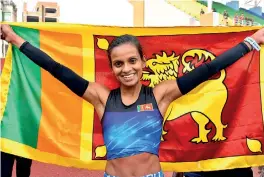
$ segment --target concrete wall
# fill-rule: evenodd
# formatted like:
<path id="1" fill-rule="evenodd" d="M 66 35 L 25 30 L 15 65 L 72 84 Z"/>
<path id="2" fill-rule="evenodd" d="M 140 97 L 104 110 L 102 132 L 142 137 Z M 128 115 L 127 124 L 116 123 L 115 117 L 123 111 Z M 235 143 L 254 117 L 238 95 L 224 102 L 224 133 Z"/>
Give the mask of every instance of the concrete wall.
<path id="1" fill-rule="evenodd" d="M 218 26 L 221 24 L 219 23 L 220 21 L 219 13 L 213 12 L 209 13 L 207 13 L 203 15 L 201 15 L 200 20 L 200 25 L 203 26 Z"/>
<path id="2" fill-rule="evenodd" d="M 171 5 L 166 2 L 164 1 L 166 0 L 145 0 L 145 11 L 144 15 L 145 17 L 144 26 L 148 27 L 153 26 L 190 26 L 191 23 L 195 24 L 197 23 L 193 23 L 194 19 L 190 16 Z"/>
<path id="3" fill-rule="evenodd" d="M 143 27 L 144 25 L 144 11 L 145 3 L 146 2 L 142 1 L 129 0 L 129 1 L 133 8 L 133 26 L 136 27 Z"/>

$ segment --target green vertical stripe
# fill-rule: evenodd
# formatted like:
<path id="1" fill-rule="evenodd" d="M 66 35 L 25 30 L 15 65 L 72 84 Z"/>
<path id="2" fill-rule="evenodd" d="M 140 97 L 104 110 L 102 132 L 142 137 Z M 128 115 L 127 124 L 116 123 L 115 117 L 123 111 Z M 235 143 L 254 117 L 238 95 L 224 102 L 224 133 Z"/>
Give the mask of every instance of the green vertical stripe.
<path id="1" fill-rule="evenodd" d="M 13 46 L 11 82 L 9 87 L 7 103 L 1 124 L 1 137 L 5 138 L 36 148 L 38 139 L 38 133 L 41 115 L 41 68 L 35 64 L 23 54 L 19 50 L 19 49 Z M 39 31 L 37 30 L 30 29 L 18 27 L 13 27 L 14 31 L 23 38 L 28 41 L 34 46 L 38 47 L 40 46 L 39 37 Z"/>

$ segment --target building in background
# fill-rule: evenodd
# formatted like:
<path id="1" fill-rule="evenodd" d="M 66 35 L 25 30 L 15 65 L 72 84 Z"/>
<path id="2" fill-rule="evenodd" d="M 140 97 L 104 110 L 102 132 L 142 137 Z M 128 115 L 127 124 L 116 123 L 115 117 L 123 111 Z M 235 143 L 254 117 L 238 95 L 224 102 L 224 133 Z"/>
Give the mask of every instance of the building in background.
<path id="1" fill-rule="evenodd" d="M 27 11 L 27 3 L 24 3 L 23 12 L 23 22 L 59 22 L 60 12 L 60 8 L 57 2 L 38 2 L 35 7 L 33 12 L 31 12 Z"/>
<path id="2" fill-rule="evenodd" d="M 15 4 L 12 0 L 0 0 L 1 3 L 0 8 L 1 6 L 0 11 L 0 15 L 1 21 L 11 22 L 15 22 L 17 18 L 17 8 Z"/>
<path id="3" fill-rule="evenodd" d="M 15 3 L 11 0 L 0 0 L 0 18 L 1 22 L 16 22 L 17 20 L 17 8 Z M 5 56 L 7 51 L 8 45 L 5 41 L 1 40 L 0 41 L 0 59 L 4 58 Z"/>

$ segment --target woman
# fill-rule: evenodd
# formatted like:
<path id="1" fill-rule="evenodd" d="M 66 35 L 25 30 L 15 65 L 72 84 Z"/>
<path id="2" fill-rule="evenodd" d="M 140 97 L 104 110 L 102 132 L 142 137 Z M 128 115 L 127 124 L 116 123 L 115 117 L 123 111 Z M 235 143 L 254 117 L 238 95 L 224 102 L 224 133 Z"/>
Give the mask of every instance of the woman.
<path id="1" fill-rule="evenodd" d="M 8 25 L 2 25 L 1 30 L 3 39 L 19 48 L 21 52 L 38 65 L 49 72 L 64 84 L 76 94 L 92 104 L 95 108 L 102 123 L 104 140 L 107 150 L 107 162 L 105 170 L 105 176 L 109 177 L 116 176 L 122 177 L 139 176 L 154 176 L 159 177 L 164 176 L 159 161 L 158 153 L 162 130 L 162 119 L 170 103 L 181 96 L 187 93 L 219 71 L 227 67 L 252 50 L 254 48 L 247 42 L 242 42 L 218 57 L 210 63 L 201 65 L 201 66 L 176 80 L 165 81 L 159 84 L 153 89 L 142 85 L 140 81 L 142 74 L 142 70 L 145 66 L 145 62 L 142 49 L 140 44 L 136 37 L 129 35 L 125 35 L 118 37 L 109 45 L 108 54 L 110 65 L 113 72 L 120 84 L 120 88 L 111 90 L 102 85 L 85 80 L 68 68 L 56 62 L 44 52 L 36 48 L 16 34 L 13 31 Z M 264 29 L 262 29 L 251 36 L 252 41 L 256 41 L 254 46 L 264 43 Z"/>

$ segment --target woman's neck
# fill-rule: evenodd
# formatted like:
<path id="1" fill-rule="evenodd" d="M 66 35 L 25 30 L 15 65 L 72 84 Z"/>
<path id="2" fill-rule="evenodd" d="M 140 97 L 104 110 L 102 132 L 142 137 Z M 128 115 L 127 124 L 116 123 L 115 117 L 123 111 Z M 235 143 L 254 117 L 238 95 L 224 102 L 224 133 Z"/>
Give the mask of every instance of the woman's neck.
<path id="1" fill-rule="evenodd" d="M 121 85 L 120 89 L 121 91 L 121 95 L 126 96 L 130 96 L 132 97 L 136 95 L 136 97 L 139 93 L 141 89 L 142 85 L 143 84 L 139 83 L 134 86 L 128 87 Z"/>

